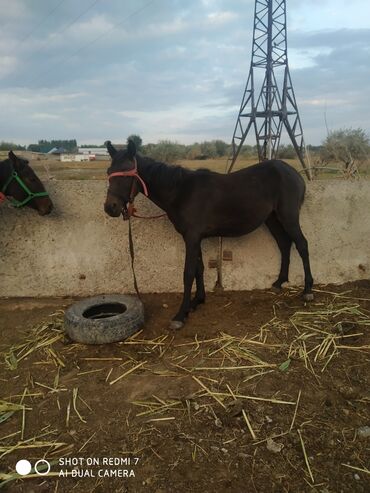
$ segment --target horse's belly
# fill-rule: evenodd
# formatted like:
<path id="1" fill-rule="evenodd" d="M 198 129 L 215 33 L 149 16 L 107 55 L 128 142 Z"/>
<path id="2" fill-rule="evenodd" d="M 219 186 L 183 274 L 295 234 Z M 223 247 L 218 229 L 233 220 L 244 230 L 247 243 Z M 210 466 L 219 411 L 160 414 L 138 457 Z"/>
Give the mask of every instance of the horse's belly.
<path id="1" fill-rule="evenodd" d="M 209 232 L 209 236 L 213 236 L 236 237 L 248 234 L 256 229 L 265 222 L 267 218 L 271 213 L 273 208 L 272 204 L 266 201 L 259 201 L 255 200 L 252 204 L 244 204 L 239 201 L 231 200 L 212 210 L 207 210 L 203 218 L 204 220 L 205 230 Z"/>
<path id="2" fill-rule="evenodd" d="M 245 235 L 257 229 L 260 225 L 264 223 L 264 219 L 260 219 L 256 220 L 250 221 L 237 221 L 239 222 L 230 221 L 222 225 L 218 225 L 214 228 L 210 228 L 207 232 L 206 236 L 209 237 L 215 236 L 232 237 L 237 237 Z"/>

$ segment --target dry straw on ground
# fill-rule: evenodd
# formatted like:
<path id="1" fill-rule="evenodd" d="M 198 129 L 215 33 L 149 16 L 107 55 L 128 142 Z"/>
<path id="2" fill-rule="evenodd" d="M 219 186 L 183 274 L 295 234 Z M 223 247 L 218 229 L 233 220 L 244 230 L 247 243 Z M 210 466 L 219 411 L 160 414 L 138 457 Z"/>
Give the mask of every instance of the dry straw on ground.
<path id="1" fill-rule="evenodd" d="M 94 411 L 81 395 L 84 380 L 94 374 L 102 374 L 106 386 L 112 390 L 134 376 L 144 378 L 148 374 L 164 378 L 187 378 L 193 391 L 183 398 L 163 398 L 153 394 L 146 399 L 131 400 L 132 409 L 126 419 L 136 432 L 136 442 L 139 450 L 142 438 L 153 432 L 162 433 L 155 426 L 165 422 L 180 429 L 205 416 L 212 416 L 217 428 L 222 428 L 224 419 L 236 411 L 241 415 L 248 435 L 257 447 L 269 440 L 297 432 L 309 481 L 314 484 L 314 474 L 310 463 L 308 446 L 304 433 L 297 423 L 302 401 L 302 389 L 293 396 L 286 394 L 283 388 L 274 392 L 255 393 L 248 385 L 275 372 L 289 372 L 292 366 L 301 361 L 312 377 L 319 380 L 324 372 L 328 372 L 332 363 L 344 351 L 369 352 L 370 346 L 361 343 L 362 337 L 370 325 L 370 313 L 361 306 L 360 301 L 348 294 L 340 295 L 328 293 L 329 302 L 324 304 L 317 303 L 303 309 L 296 310 L 290 317 L 283 319 L 276 316 L 262 325 L 256 333 L 241 337 L 233 334 L 232 328 L 226 328 L 215 337 L 201 339 L 197 336 L 190 342 L 176 344 L 170 334 L 164 334 L 152 339 L 146 339 L 142 331 L 119 345 L 120 356 L 86 356 L 86 348 L 78 344 L 72 344 L 64 338 L 62 313 L 57 313 L 46 322 L 35 327 L 26 334 L 26 341 L 8 348 L 2 353 L 3 367 L 7 375 L 19 376 L 19 381 L 24 383 L 23 389 L 14 395 L 0 396 L 0 423 L 15 422 L 19 425 L 17 431 L 0 438 L 0 459 L 27 448 L 37 449 L 41 455 L 46 450 L 50 456 L 62 451 L 64 455 L 80 452 L 95 439 L 97 431 L 77 443 L 58 439 L 65 430 L 57 429 L 40 430 L 31 437 L 27 430 L 27 418 L 35 411 L 31 403 L 54 394 L 61 413 L 65 413 L 65 429 L 69 429 L 72 422 L 89 423 L 89 413 Z M 287 428 L 270 436 L 262 436 L 260 423 L 253 417 L 253 406 L 283 406 L 289 416 Z M 69 360 L 79 361 L 79 370 L 72 381 L 65 378 L 64 370 Z M 199 454 L 208 454 L 207 450 L 194 439 L 186 438 L 191 445 L 192 459 L 196 460 Z M 48 371 L 44 382 L 33 378 L 32 369 L 46 364 Z M 4 471 L 0 477 L 6 483 L 19 477 Z M 369 474 L 367 469 L 355 465 L 342 464 L 348 468 Z M 66 407 L 62 408 L 59 398 L 62 393 L 68 396 Z M 32 361 L 27 378 L 21 370 Z"/>

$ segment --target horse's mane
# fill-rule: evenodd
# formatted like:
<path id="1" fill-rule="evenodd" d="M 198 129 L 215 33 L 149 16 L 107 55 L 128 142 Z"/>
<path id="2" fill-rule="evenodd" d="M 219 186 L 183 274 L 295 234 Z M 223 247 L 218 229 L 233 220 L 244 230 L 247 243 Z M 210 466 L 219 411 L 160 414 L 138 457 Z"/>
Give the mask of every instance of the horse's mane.
<path id="1" fill-rule="evenodd" d="M 2 181 L 7 178 L 9 173 L 11 169 L 11 165 L 10 160 L 8 157 L 7 159 L 3 160 L 0 161 L 0 181 Z"/>
<path id="2" fill-rule="evenodd" d="M 140 162 L 144 165 L 148 180 L 152 182 L 158 182 L 161 186 L 165 186 L 167 188 L 172 188 L 180 185 L 185 179 L 194 174 L 202 175 L 203 174 L 209 174 L 213 173 L 209 169 L 204 169 L 193 170 L 185 168 L 179 165 L 172 165 L 161 162 L 145 156 L 140 156 Z"/>

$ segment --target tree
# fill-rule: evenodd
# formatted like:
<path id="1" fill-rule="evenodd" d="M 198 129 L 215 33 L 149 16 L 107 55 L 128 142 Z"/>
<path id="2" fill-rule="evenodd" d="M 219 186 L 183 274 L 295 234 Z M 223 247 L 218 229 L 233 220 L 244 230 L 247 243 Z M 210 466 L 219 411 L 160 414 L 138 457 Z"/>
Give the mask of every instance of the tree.
<path id="1" fill-rule="evenodd" d="M 50 140 L 52 141 L 44 140 L 39 140 L 37 144 L 30 144 L 27 149 L 28 151 L 47 153 L 55 147 L 61 147 L 70 152 L 77 152 L 78 147 L 76 139 L 72 139 L 68 140 Z"/>
<path id="2" fill-rule="evenodd" d="M 258 161 L 258 155 L 257 146 L 253 146 L 248 144 L 243 144 L 243 145 L 240 151 L 240 156 L 247 158 L 256 158 Z"/>
<path id="3" fill-rule="evenodd" d="M 214 143 L 217 155 L 218 156 L 220 157 L 227 156 L 229 152 L 229 145 L 225 142 L 221 140 L 215 140 Z"/>
<path id="4" fill-rule="evenodd" d="M 187 159 L 191 159 L 191 160 L 199 158 L 202 154 L 201 148 L 200 144 L 196 142 L 197 143 L 192 144 L 187 146 L 186 151 L 186 155 Z"/>
<path id="5" fill-rule="evenodd" d="M 167 140 L 163 140 L 154 145 L 155 144 L 148 144 L 143 150 L 146 154 L 155 159 L 171 164 L 175 163 L 177 160 L 185 158 L 186 154 L 186 146 L 173 142 Z"/>
<path id="6" fill-rule="evenodd" d="M 0 149 L 1 151 L 20 150 L 26 150 L 26 147 L 21 145 L 20 145 L 10 142 L 1 141 L 0 144 Z"/>
<path id="7" fill-rule="evenodd" d="M 351 175 L 357 171 L 357 164 L 361 164 L 368 159 L 370 152 L 370 143 L 369 138 L 365 131 L 360 128 L 355 129 L 347 128 L 331 131 L 325 140 L 322 145 L 322 150 L 321 154 L 323 163 L 327 164 L 331 161 L 335 161 L 343 164 L 344 170 L 345 173 Z"/>
<path id="8" fill-rule="evenodd" d="M 280 159 L 293 159 L 297 157 L 297 156 L 296 152 L 294 148 L 291 144 L 286 144 L 288 145 L 280 145 L 277 156 Z"/>
<path id="9" fill-rule="evenodd" d="M 202 155 L 206 156 L 208 158 L 214 158 L 217 156 L 217 152 L 215 142 L 213 141 L 205 141 L 200 144 Z"/>
<path id="10" fill-rule="evenodd" d="M 137 150 L 140 151 L 142 147 L 142 143 L 143 143 L 142 139 L 139 135 L 133 134 L 127 138 L 127 143 L 131 140 L 134 142 Z"/>

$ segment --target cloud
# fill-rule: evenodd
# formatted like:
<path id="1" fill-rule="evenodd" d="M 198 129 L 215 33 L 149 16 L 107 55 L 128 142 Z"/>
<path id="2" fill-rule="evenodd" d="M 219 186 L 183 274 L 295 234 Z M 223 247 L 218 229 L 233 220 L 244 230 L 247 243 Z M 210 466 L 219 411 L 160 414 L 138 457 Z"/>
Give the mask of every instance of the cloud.
<path id="1" fill-rule="evenodd" d="M 14 57 L 8 56 L 4 56 L 0 58 L 0 79 L 7 77 L 10 74 L 16 70 L 17 66 L 17 59 Z"/>
<path id="2" fill-rule="evenodd" d="M 237 19 L 237 14 L 234 12 L 224 11 L 220 11 L 218 12 L 213 12 L 207 15 L 207 18 L 208 24 L 219 26 L 221 26 L 228 23 L 233 20 Z"/>
<path id="3" fill-rule="evenodd" d="M 300 102 L 301 105 L 316 106 L 326 108 L 332 106 L 330 107 L 335 107 L 338 105 L 344 105 L 349 103 L 349 100 L 344 99 L 328 98 L 323 98 L 321 99 L 302 99 Z"/>
<path id="4" fill-rule="evenodd" d="M 10 108 L 19 107 L 20 109 L 28 106 L 32 107 L 34 106 L 38 107 L 44 104 L 45 105 L 64 106 L 67 102 L 79 99 L 87 95 L 83 92 L 72 93 L 59 91 L 54 93 L 49 91 L 44 90 L 37 94 L 34 94 L 33 90 L 21 89 L 16 89 L 0 93 L 0 105 L 2 106 L 8 104 Z"/>
<path id="5" fill-rule="evenodd" d="M 27 17 L 28 11 L 28 7 L 23 1 L 19 0 L 13 0 L 10 2 L 7 0 L 0 0 L 0 7 L 2 15 L 2 21 L 9 23 L 13 21 L 19 21 L 23 18 Z"/>
<path id="6" fill-rule="evenodd" d="M 35 113 L 31 115 L 32 120 L 33 119 L 40 120 L 57 120 L 61 118 L 61 116 L 53 113 Z"/>
<path id="7" fill-rule="evenodd" d="M 29 3 L 25 0 L 1 1 L 4 8 L 4 26 L 0 43 L 0 106 L 7 119 L 0 122 L 0 132 L 3 139 L 27 143 L 43 138 L 75 137 L 80 142 L 103 142 L 107 137 L 123 141 L 130 133 L 139 133 L 145 140 L 172 139 L 187 142 L 209 138 L 230 140 L 248 75 L 251 54 L 254 1 L 250 0 L 157 0 L 144 9 L 145 0 L 99 2 L 77 21 L 72 21 L 92 4 L 90 0 L 62 2 L 54 14 L 43 20 L 53 7 L 48 0 Z M 304 3 L 293 0 L 288 3 L 288 51 L 291 74 L 307 142 L 318 143 L 325 137 L 324 111 L 331 127 L 360 126 L 369 131 L 370 94 L 368 89 L 370 32 L 368 28 L 352 27 L 354 13 L 347 14 L 351 22 L 342 22 L 348 9 L 342 0 L 309 0 Z M 369 8 L 366 1 L 354 0 L 358 8 L 358 18 L 368 18 Z M 327 13 L 333 9 L 340 10 L 333 21 L 317 14 Z M 33 30 L 32 34 L 25 42 L 21 40 Z M 5 3 L 10 5 L 8 13 Z"/>

